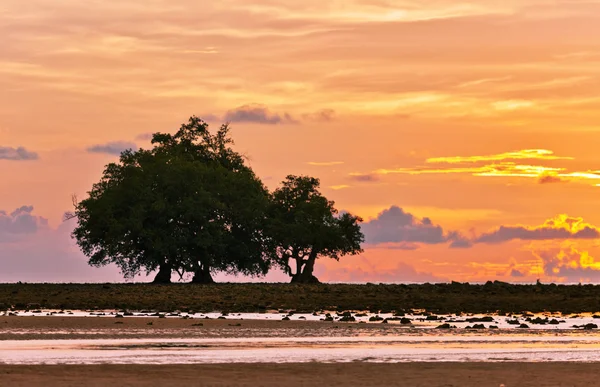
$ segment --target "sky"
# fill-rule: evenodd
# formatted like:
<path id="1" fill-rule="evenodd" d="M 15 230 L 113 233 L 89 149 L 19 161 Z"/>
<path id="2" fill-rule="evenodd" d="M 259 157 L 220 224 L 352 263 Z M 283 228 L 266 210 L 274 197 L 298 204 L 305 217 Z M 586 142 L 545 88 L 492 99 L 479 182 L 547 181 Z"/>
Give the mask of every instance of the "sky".
<path id="1" fill-rule="evenodd" d="M 319 259 L 315 273 L 324 282 L 483 282 L 489 280 L 513 282 L 600 282 L 600 1 L 558 0 L 400 1 L 384 0 L 305 1 L 279 0 L 226 0 L 215 2 L 168 0 L 3 0 L 0 4 L 0 172 L 0 281 L 89 282 L 122 280 L 116 267 L 90 268 L 69 235 L 74 222 L 61 222 L 64 212 L 72 209 L 71 194 L 84 197 L 107 163 L 116 161 L 121 149 L 150 146 L 149 133 L 175 131 L 194 114 L 216 127 L 229 121 L 236 146 L 271 190 L 290 173 L 320 177 L 323 193 L 341 209 L 364 217 L 364 254 L 335 260 Z M 266 280 L 288 280 L 280 273 L 273 273 Z"/>

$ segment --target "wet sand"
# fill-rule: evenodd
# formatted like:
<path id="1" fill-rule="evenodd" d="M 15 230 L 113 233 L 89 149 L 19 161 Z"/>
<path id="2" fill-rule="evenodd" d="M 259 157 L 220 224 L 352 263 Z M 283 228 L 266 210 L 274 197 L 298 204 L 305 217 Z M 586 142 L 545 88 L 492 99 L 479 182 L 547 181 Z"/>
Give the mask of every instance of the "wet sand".
<path id="1" fill-rule="evenodd" d="M 437 363 L 374 364 L 370 363 L 326 364 L 309 363 L 305 364 L 243 364 L 221 365 L 163 365 L 159 366 L 129 365 L 65 366 L 0 366 L 0 385 L 15 386 L 104 386 L 113 384 L 121 386 L 174 386 L 181 385 L 223 387 L 228 386 L 415 386 L 478 386 L 499 386 L 504 383 L 505 387 L 579 386 L 595 385 L 600 377 L 600 364 L 590 363 Z"/>
<path id="2" fill-rule="evenodd" d="M 121 338 L 146 338 L 159 337 L 163 338 L 192 337 L 259 337 L 282 336 L 292 333 L 296 336 L 315 336 L 346 335 L 359 330 L 363 332 L 384 332 L 407 331 L 410 327 L 390 324 L 367 324 L 313 321 L 288 321 L 242 320 L 231 317 L 227 319 L 195 319 L 143 317 L 127 317 L 123 318 L 105 317 L 71 317 L 49 316 L 23 317 L 12 316 L 10 317 L 0 317 L 0 340 L 64 339 Z"/>

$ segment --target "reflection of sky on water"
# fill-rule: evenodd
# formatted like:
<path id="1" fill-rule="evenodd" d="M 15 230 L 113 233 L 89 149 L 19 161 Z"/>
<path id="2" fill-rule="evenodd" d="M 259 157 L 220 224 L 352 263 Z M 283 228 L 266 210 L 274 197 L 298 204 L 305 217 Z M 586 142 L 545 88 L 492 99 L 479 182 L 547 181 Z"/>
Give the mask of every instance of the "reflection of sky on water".
<path id="1" fill-rule="evenodd" d="M 191 326 L 174 329 L 153 327 L 117 329 L 95 328 L 5 328 L 0 331 L 0 363 L 15 364 L 168 364 L 254 362 L 345 362 L 360 361 L 383 362 L 438 361 L 600 361 L 600 330 L 574 330 L 572 326 L 600 322 L 589 313 L 578 316 L 538 315 L 533 317 L 556 319 L 556 324 L 536 324 L 526 321 L 526 316 L 492 316 L 493 321 L 468 323 L 467 319 L 484 315 L 439 316 L 440 321 L 425 321 L 425 316 L 405 315 L 412 320 L 412 325 L 404 326 L 390 314 L 378 314 L 383 319 L 390 319 L 389 324 L 368 320 L 376 314 L 359 313 L 356 323 L 331 322 L 331 327 L 320 325 L 307 327 L 269 324 L 267 329 L 241 320 L 268 320 L 279 321 L 284 317 L 294 320 L 319 321 L 327 314 L 249 313 L 223 316 L 219 313 L 195 314 L 177 313 L 165 318 L 188 318 Z M 90 319 L 115 317 L 116 311 L 96 312 L 73 311 L 53 315 L 62 317 L 73 316 L 85 316 Z M 199 326 L 207 317 L 211 319 L 224 318 L 232 323 L 209 327 Z M 19 313 L 8 318 L 25 319 L 33 315 L 47 315 L 53 311 Z M 148 316 L 152 313 L 136 313 L 115 322 Z M 432 329 L 446 322 L 458 328 L 453 330 Z M 486 329 L 468 330 L 463 328 L 482 323 Z M 531 329 L 521 329 L 508 321 L 528 324 Z M 331 312 L 334 319 L 341 317 Z M 493 325 L 500 329 L 488 329 Z"/>
<path id="2" fill-rule="evenodd" d="M 345 362 L 360 361 L 383 362 L 439 361 L 600 361 L 600 337 L 564 334 L 560 336 L 534 335 L 455 336 L 441 332 L 432 336 L 342 337 L 235 338 L 175 339 L 103 339 L 75 340 L 6 340 L 1 343 L 0 363 L 19 364 L 166 364 L 253 362 Z"/>

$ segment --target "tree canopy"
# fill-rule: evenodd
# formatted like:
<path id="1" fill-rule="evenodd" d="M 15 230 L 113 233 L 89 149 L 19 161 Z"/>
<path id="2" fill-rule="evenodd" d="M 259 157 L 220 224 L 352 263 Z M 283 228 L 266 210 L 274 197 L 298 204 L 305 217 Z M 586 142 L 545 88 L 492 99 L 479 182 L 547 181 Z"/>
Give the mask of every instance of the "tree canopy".
<path id="1" fill-rule="evenodd" d="M 194 273 L 193 282 L 212 282 L 212 273 L 219 271 L 249 275 L 265 274 L 269 267 L 264 235 L 265 211 L 268 204 L 268 192 L 262 183 L 245 163 L 243 157 L 231 148 L 232 142 L 227 125 L 223 125 L 215 134 L 211 134 L 206 123 L 197 117 L 193 117 L 174 134 L 156 133 L 152 140 L 153 148 L 149 150 L 127 151 L 123 152 L 118 163 L 108 164 L 100 181 L 94 185 L 87 198 L 76 204 L 74 215 L 79 221 L 73 235 L 91 265 L 100 266 L 115 262 L 126 277 L 132 277 L 143 271 L 149 273 L 158 269 L 155 282 L 169 282 L 173 271 L 180 273 Z"/>
<path id="2" fill-rule="evenodd" d="M 313 274 L 314 267 L 317 257 L 328 257 L 337 260 L 346 254 L 354 255 L 362 252 L 361 244 L 364 240 L 359 223 L 362 219 L 347 213 L 339 214 L 334 202 L 324 197 L 319 190 L 320 183 L 319 179 L 311 177 L 289 175 L 283 182 L 281 187 L 275 190 L 271 196 L 271 203 L 269 208 L 270 228 L 272 259 L 288 274 L 292 277 L 292 282 L 309 283 L 319 282 Z"/>
<path id="3" fill-rule="evenodd" d="M 75 211 L 69 217 L 78 220 L 73 236 L 92 266 L 102 266 L 115 263 L 127 279 L 142 273 L 157 272 L 154 282 L 167 284 L 175 271 L 182 278 L 187 274 L 193 275 L 192 282 L 211 283 L 213 273 L 220 272 L 248 275 L 265 275 L 272 266 L 280 267 L 292 277 L 292 282 L 318 282 L 313 273 L 316 258 L 327 257 L 339 260 L 343 255 L 360 253 L 364 238 L 359 225 L 362 219 L 347 213 L 339 214 L 333 203 L 320 194 L 318 178 L 289 175 L 279 188 L 270 193 L 246 163 L 244 157 L 233 150 L 228 125 L 222 125 L 214 134 L 210 132 L 207 123 L 196 117 L 191 117 L 175 134 L 157 133 L 152 136 L 152 149 L 129 150 L 122 152 L 119 161 L 107 165 L 99 182 L 94 184 L 87 198 L 75 204 Z"/>

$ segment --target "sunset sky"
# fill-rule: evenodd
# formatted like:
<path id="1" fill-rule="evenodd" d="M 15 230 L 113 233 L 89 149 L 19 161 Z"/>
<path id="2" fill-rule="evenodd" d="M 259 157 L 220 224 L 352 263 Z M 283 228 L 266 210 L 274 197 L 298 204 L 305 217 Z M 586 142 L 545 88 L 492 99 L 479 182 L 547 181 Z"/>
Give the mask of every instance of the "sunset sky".
<path id="1" fill-rule="evenodd" d="M 72 208 L 71 193 L 83 198 L 109 162 L 127 147 L 149 147 L 150 132 L 173 132 L 193 114 L 203 118 L 214 127 L 230 121 L 236 145 L 268 187 L 274 189 L 287 174 L 306 174 L 321 178 L 323 191 L 339 208 L 362 216 L 367 241 L 363 255 L 317 262 L 317 275 L 324 282 L 422 282 L 499 280 L 513 282 L 600 282 L 600 1 L 560 0 L 399 1 L 387 0 L 224 0 L 220 1 L 164 0 L 2 0 L 0 7 L 0 227 L 0 281 L 113 281 L 121 278 L 116 267 L 90 268 L 69 235 L 74 223 L 62 223 L 62 214 Z M 275 272 L 268 280 L 288 280 Z"/>

